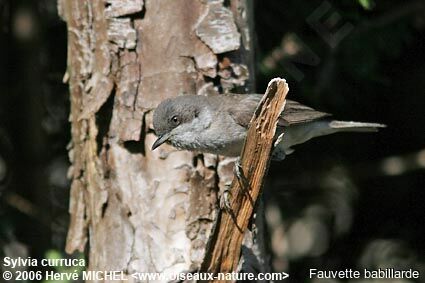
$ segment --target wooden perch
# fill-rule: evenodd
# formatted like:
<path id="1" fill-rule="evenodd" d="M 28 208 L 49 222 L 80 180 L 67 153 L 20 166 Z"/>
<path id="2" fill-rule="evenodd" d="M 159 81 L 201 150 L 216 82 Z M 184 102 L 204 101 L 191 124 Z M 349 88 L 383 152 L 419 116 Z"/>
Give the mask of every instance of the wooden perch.
<path id="1" fill-rule="evenodd" d="M 231 214 L 221 211 L 219 212 L 216 227 L 211 237 L 204 260 L 200 272 L 225 273 L 235 272 L 239 262 L 244 234 L 247 228 L 253 213 L 255 203 L 259 195 L 263 184 L 263 180 L 267 172 L 271 157 L 278 118 L 283 109 L 286 96 L 289 90 L 288 86 L 285 80 L 277 78 L 270 81 L 266 92 L 256 110 L 251 120 L 244 146 L 242 150 L 240 163 L 246 182 L 241 182 L 235 177 L 232 182 L 230 191 L 232 196 L 231 203 Z M 242 187 L 245 184 L 249 184 L 246 188 Z"/>

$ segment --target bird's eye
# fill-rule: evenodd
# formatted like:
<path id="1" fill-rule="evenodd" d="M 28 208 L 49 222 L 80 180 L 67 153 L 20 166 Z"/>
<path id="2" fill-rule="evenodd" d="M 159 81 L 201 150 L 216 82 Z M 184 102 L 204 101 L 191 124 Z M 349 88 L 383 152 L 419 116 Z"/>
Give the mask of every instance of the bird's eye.
<path id="1" fill-rule="evenodd" d="M 179 118 L 177 116 L 173 116 L 171 119 L 172 122 L 177 125 L 178 123 L 179 125 Z"/>

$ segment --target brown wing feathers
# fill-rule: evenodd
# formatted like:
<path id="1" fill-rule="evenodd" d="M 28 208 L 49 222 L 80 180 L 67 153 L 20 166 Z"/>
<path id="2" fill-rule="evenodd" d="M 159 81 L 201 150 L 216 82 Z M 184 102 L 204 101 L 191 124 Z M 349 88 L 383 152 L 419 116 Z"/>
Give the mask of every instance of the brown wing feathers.
<path id="1" fill-rule="evenodd" d="M 281 114 L 281 118 L 278 124 L 281 126 L 285 126 L 303 123 L 311 121 L 320 119 L 331 115 L 324 112 L 317 111 L 307 106 L 301 104 L 295 101 L 290 100 L 286 100 L 286 104 L 283 113 Z"/>
<path id="2" fill-rule="evenodd" d="M 238 124 L 244 127 L 247 127 L 258 104 L 261 99 L 262 95 L 242 95 L 238 94 L 235 96 L 243 96 L 238 99 L 233 95 L 229 95 L 229 105 L 220 105 L 224 107 Z M 307 106 L 301 104 L 295 101 L 289 100 L 287 98 L 284 110 L 278 123 L 279 126 L 286 126 L 304 123 L 330 116 L 328 113 L 317 111 Z"/>

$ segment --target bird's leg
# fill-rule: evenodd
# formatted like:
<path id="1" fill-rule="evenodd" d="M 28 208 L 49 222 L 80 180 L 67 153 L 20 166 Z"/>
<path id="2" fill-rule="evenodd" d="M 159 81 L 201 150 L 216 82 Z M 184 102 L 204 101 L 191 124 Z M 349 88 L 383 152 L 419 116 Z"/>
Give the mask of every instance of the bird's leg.
<path id="1" fill-rule="evenodd" d="M 231 211 L 231 205 L 230 200 L 231 194 L 230 190 L 232 181 L 228 181 L 224 186 L 225 187 L 222 193 L 221 194 L 219 201 L 220 208 L 226 210 L 229 214 Z"/>
<path id="2" fill-rule="evenodd" d="M 251 199 L 251 197 L 249 193 L 249 189 L 248 189 L 250 185 L 248 180 L 244 174 L 242 166 L 240 161 L 240 157 L 238 157 L 235 161 L 234 167 L 233 170 L 234 176 L 236 177 L 241 189 L 246 196 Z M 225 210 L 230 214 L 232 213 L 231 204 L 231 195 L 232 197 L 231 190 L 232 180 L 230 180 L 224 184 L 224 189 L 221 194 L 219 201 L 220 208 Z"/>
<path id="3" fill-rule="evenodd" d="M 228 181 L 224 186 L 225 188 L 220 197 L 219 202 L 220 208 L 221 210 L 225 210 L 231 217 L 236 224 L 236 216 L 231 206 L 231 187 L 232 181 Z M 214 227 L 216 226 L 218 222 L 217 221 L 214 225 Z M 215 220 L 218 221 L 218 218 Z"/>
<path id="4" fill-rule="evenodd" d="M 254 202 L 250 194 L 249 190 L 250 186 L 249 181 L 245 175 L 244 174 L 242 166 L 240 161 L 240 157 L 238 157 L 235 162 L 234 173 L 239 183 L 240 187 L 245 195 L 249 200 L 254 207 Z"/>
<path id="5" fill-rule="evenodd" d="M 235 176 L 236 176 L 241 187 L 245 194 L 249 195 L 249 193 L 248 189 L 250 185 L 248 180 L 244 174 L 242 166 L 240 160 L 241 162 L 240 157 L 238 157 L 235 162 L 234 171 Z"/>

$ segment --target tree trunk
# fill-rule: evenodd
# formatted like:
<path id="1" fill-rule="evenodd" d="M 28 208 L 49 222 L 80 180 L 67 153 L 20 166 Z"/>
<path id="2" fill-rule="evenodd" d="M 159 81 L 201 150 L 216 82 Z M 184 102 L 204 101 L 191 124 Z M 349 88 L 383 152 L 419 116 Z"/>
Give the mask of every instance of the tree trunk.
<path id="1" fill-rule="evenodd" d="M 68 68 L 65 78 L 70 84 L 72 140 L 69 147 L 69 154 L 72 165 L 68 173 L 72 179 L 70 209 L 71 218 L 66 249 L 67 253 L 88 250 L 89 270 L 106 270 L 123 271 L 128 275 L 137 272 L 166 272 L 175 273 L 197 269 L 202 262 L 216 214 L 218 188 L 233 178 L 232 166 L 229 160 L 210 155 L 198 155 L 164 146 L 152 152 L 150 148 L 155 139 L 152 129 L 152 111 L 163 99 L 183 94 L 211 95 L 232 90 L 247 92 L 253 85 L 252 56 L 248 20 L 249 13 L 248 0 L 214 1 L 187 0 L 58 0 L 59 12 L 68 26 Z M 251 255 L 256 236 L 250 235 L 248 241 Z"/>

